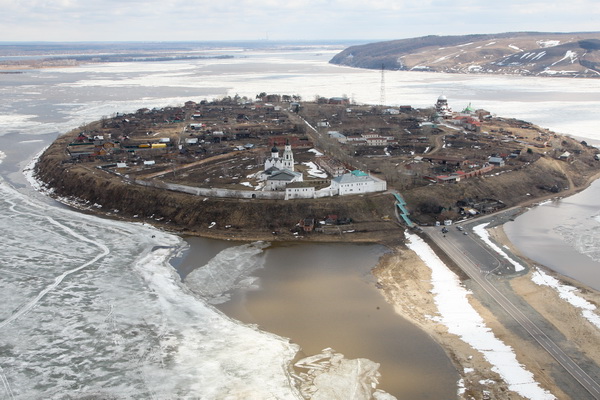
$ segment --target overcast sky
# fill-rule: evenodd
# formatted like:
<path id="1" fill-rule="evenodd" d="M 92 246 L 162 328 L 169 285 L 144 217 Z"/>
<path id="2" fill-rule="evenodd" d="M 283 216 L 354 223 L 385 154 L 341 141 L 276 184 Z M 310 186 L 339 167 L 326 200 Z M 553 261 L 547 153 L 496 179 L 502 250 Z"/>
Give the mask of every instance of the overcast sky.
<path id="1" fill-rule="evenodd" d="M 472 0 L 291 0 L 284 1 L 273 0 L 0 0 L 0 41 L 172 41 L 187 40 L 202 41 L 225 40 L 326 40 L 330 39 L 369 40 L 389 40 L 434 34 L 438 35 L 522 31 L 550 31 L 555 32 L 600 31 L 600 2 L 596 0 L 545 1 L 513 0 L 478 1 Z"/>

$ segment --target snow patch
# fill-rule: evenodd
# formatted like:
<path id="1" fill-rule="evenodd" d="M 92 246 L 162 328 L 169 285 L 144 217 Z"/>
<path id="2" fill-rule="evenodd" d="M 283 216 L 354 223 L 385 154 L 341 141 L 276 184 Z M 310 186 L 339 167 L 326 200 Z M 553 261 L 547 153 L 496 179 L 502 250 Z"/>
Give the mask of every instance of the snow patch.
<path id="1" fill-rule="evenodd" d="M 543 51 L 534 56 L 531 60 L 532 61 L 538 60 L 545 56 L 547 54 L 546 51 Z"/>
<path id="2" fill-rule="evenodd" d="M 576 61 L 578 57 L 577 53 L 569 50 L 570 51 L 566 51 L 565 55 L 559 60 L 551 64 L 551 66 L 553 66 L 567 59 L 570 59 L 570 63 L 572 64 Z"/>
<path id="3" fill-rule="evenodd" d="M 545 48 L 558 46 L 560 44 L 560 40 L 544 40 L 546 41 L 541 40 L 536 42 L 540 47 Z"/>
<path id="4" fill-rule="evenodd" d="M 323 178 L 327 178 L 327 173 L 323 171 L 313 162 L 304 162 L 302 164 L 308 167 L 307 174 L 312 177 Z"/>
<path id="5" fill-rule="evenodd" d="M 578 72 L 576 71 L 556 70 L 551 70 L 548 68 L 544 69 L 546 70 L 540 72 L 540 74 L 553 75 L 565 75 L 574 74 Z"/>
<path id="6" fill-rule="evenodd" d="M 488 231 L 484 228 L 490 223 L 486 223 L 484 224 L 478 225 L 473 228 L 473 230 L 489 247 L 511 263 L 515 268 L 516 272 L 524 270 L 524 267 L 519 263 L 510 258 L 505 252 L 494 243 L 490 239 Z"/>
<path id="7" fill-rule="evenodd" d="M 311 152 L 315 154 L 316 157 L 325 155 L 321 152 L 313 148 L 311 149 L 309 149 L 308 152 Z"/>
<path id="8" fill-rule="evenodd" d="M 551 276 L 539 269 L 536 269 L 532 274 L 532 281 L 538 285 L 551 287 L 557 292 L 560 298 L 566 301 L 573 306 L 581 310 L 584 317 L 597 328 L 600 329 L 600 315 L 596 314 L 597 307 L 581 297 L 577 295 L 578 289 L 574 287 L 560 283 L 557 279 Z"/>

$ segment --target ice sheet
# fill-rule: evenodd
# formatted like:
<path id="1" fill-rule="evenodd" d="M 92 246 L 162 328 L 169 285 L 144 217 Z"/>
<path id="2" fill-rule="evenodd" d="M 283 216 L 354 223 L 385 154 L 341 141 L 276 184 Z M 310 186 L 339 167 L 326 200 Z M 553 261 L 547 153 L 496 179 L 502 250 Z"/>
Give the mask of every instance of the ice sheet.
<path id="1" fill-rule="evenodd" d="M 17 128 L 32 133 L 57 131 L 65 131 L 84 122 L 89 122 L 114 113 L 134 111 L 138 108 L 182 104 L 187 100 L 239 95 L 253 98 L 260 92 L 299 94 L 305 99 L 312 99 L 316 94 L 326 97 L 348 95 L 359 103 L 378 104 L 379 96 L 380 76 L 379 71 L 363 70 L 327 64 L 328 55 L 316 55 L 311 51 L 274 51 L 270 52 L 246 51 L 243 58 L 137 63 L 94 64 L 80 67 L 39 71 L 27 77 L 26 90 L 15 90 L 11 87 L 0 88 L 0 95 L 7 101 L 0 109 L 0 134 Z M 527 120 L 558 131 L 599 139 L 595 111 L 600 91 L 600 81 L 510 76 L 445 74 L 399 71 L 388 71 L 386 97 L 390 105 L 411 105 L 415 107 L 431 107 L 440 93 L 445 93 L 454 109 L 458 109 L 470 103 L 499 115 Z M 37 104 L 36 110 L 45 115 L 35 116 L 28 104 Z M 9 122 L 16 116 L 21 119 L 15 125 Z M 39 124 L 46 118 L 50 119 L 53 124 Z"/>
<path id="2" fill-rule="evenodd" d="M 0 230 L 12 233 L 3 237 L 3 262 L 0 268 L 0 324 L 1 347 L 0 396 L 8 399 L 59 398 L 89 396 L 130 399 L 201 398 L 207 399 L 240 398 L 255 399 L 276 398 L 299 399 L 299 393 L 291 386 L 288 366 L 299 348 L 284 339 L 232 321 L 196 297 L 184 286 L 166 260 L 183 245 L 181 239 L 146 225 L 105 220 L 35 202 L 0 181 Z"/>

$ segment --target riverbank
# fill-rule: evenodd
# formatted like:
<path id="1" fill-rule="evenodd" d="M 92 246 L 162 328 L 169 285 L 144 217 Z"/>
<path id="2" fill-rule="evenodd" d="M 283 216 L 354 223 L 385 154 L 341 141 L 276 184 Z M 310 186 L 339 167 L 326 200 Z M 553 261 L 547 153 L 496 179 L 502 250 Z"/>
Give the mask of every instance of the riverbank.
<path id="1" fill-rule="evenodd" d="M 383 257 L 373 272 L 385 297 L 395 308 L 397 313 L 417 324 L 444 347 L 462 377 L 463 389 L 459 398 L 481 398 L 484 392 L 492 393 L 492 398 L 506 398 L 510 392 L 510 398 L 523 398 L 510 390 L 483 355 L 447 329 L 440 321 L 440 316 L 432 289 L 432 272 L 419 255 L 403 246 L 396 246 L 393 252 Z M 600 364 L 600 351 L 596 345 L 600 340 L 600 329 L 582 316 L 582 310 L 563 299 L 555 288 L 534 283 L 533 276 L 539 270 L 545 271 L 546 276 L 554 276 L 563 283 L 574 288 L 577 295 L 596 307 L 600 306 L 600 293 L 584 286 L 577 282 L 550 272 L 544 267 L 522 256 L 508 239 L 501 224 L 489 229 L 492 240 L 522 260 L 529 270 L 526 274 L 506 278 L 512 290 L 555 326 L 568 342 L 595 362 Z M 525 336 L 520 336 L 502 323 L 488 307 L 471 295 L 468 300 L 471 305 L 484 320 L 486 326 L 492 330 L 494 335 L 514 350 L 517 360 L 534 375 L 535 381 L 559 399 L 572 398 L 561 390 L 557 381 L 561 376 L 556 370 L 556 361 L 545 352 L 540 352 L 538 345 Z M 466 282 L 465 277 L 448 260 L 444 260 L 449 269 L 453 269 L 461 281 Z"/>

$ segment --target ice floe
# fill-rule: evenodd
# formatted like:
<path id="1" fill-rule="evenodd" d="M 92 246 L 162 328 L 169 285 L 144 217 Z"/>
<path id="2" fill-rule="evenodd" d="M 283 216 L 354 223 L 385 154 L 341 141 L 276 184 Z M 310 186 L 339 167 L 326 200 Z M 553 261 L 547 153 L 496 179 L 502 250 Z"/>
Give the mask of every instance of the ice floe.
<path id="1" fill-rule="evenodd" d="M 246 244 L 226 249 L 222 251 L 205 265 L 197 268 L 188 275 L 185 280 L 185 284 L 194 292 L 201 296 L 211 303 L 218 304 L 227 301 L 229 298 L 227 292 L 235 288 L 252 286 L 254 278 L 250 277 L 250 273 L 263 266 L 264 261 L 263 254 L 263 249 L 270 245 L 264 242 L 255 242 L 250 244 Z"/>
<path id="2" fill-rule="evenodd" d="M 367 359 L 347 359 L 341 354 L 330 348 L 326 348 L 322 353 L 301 359 L 294 365 L 303 371 L 296 376 L 302 394 L 305 398 L 313 400 L 328 400 L 367 399 L 374 398 L 380 400 L 391 400 L 397 398 L 380 390 L 374 390 L 379 382 L 380 374 L 378 370 L 379 364 Z"/>

